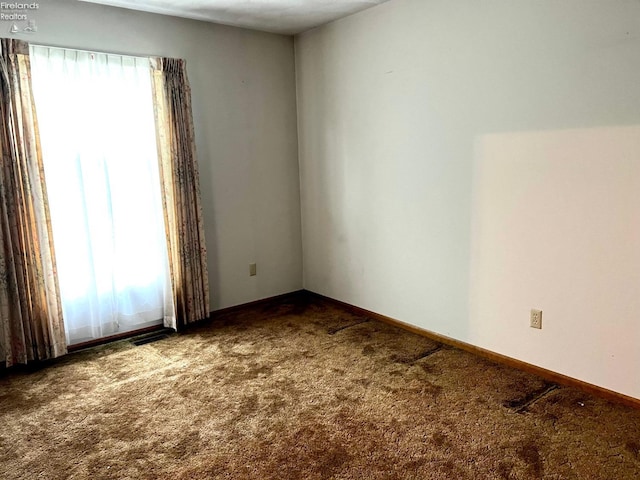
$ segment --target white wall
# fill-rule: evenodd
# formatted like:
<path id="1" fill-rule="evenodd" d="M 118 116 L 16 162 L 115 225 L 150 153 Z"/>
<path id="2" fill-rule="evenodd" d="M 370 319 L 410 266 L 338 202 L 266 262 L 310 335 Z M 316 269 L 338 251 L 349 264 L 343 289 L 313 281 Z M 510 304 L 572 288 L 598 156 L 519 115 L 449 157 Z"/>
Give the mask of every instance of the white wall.
<path id="1" fill-rule="evenodd" d="M 193 110 L 209 262 L 212 308 L 216 309 L 301 289 L 301 252 L 299 190 L 297 151 L 294 60 L 292 38 L 195 21 L 126 10 L 75 1 L 48 0 L 40 3 L 40 8 L 29 16 L 37 21 L 38 33 L 20 37 L 35 43 L 122 53 L 186 58 L 189 79 L 192 88 Z M 248 277 L 250 262 L 258 262 L 258 276 Z"/>
<path id="2" fill-rule="evenodd" d="M 305 288 L 640 399 L 640 250 L 640 2 L 633 0 L 493 0 L 489 1 L 395 0 L 296 37 L 296 62 Z M 529 328 L 529 309 L 543 309 L 543 331 Z"/>

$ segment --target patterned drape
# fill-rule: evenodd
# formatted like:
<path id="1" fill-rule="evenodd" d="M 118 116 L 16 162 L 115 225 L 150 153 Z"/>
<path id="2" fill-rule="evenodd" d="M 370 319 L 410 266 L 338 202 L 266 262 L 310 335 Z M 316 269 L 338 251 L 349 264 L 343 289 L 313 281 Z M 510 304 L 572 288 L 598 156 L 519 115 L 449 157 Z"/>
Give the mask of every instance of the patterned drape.
<path id="1" fill-rule="evenodd" d="M 8 365 L 56 357 L 66 353 L 66 346 L 60 297 L 57 281 L 51 229 L 37 123 L 31 88 L 30 66 L 28 44 L 14 39 L 0 39 L 0 144 L 1 162 L 0 169 L 0 361 Z"/>
<path id="2" fill-rule="evenodd" d="M 204 235 L 198 167 L 195 152 L 194 131 L 191 106 L 191 93 L 186 74 L 185 61 L 180 59 L 158 58 L 152 70 L 156 123 L 166 230 L 176 313 L 179 327 L 209 317 L 209 292 L 206 248 Z"/>

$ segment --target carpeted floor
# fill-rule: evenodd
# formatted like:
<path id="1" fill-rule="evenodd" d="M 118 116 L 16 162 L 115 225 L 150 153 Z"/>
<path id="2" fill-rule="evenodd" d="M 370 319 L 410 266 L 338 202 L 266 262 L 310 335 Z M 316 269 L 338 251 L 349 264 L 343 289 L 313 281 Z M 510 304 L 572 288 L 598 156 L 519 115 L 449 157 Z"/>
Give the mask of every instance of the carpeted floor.
<path id="1" fill-rule="evenodd" d="M 125 341 L 74 354 L 35 371 L 5 374 L 0 379 L 0 479 L 284 479 L 640 479 L 640 411 L 598 399 L 570 388 L 557 387 L 531 375 L 501 366 L 341 309 L 304 295 L 293 298 L 231 313 L 204 327 L 139 347 Z"/>

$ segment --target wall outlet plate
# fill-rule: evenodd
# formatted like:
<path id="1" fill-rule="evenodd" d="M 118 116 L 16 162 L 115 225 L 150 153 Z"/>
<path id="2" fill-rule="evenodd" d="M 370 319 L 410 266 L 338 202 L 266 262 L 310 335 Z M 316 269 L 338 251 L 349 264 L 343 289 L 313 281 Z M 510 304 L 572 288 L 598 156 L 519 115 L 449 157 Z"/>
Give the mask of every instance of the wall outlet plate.
<path id="1" fill-rule="evenodd" d="M 257 264 L 255 263 L 251 263 L 249 266 L 249 275 L 252 276 L 256 276 L 257 274 Z"/>
<path id="2" fill-rule="evenodd" d="M 542 329 L 542 311 L 540 310 L 535 309 L 531 309 L 530 318 L 530 326 L 531 328 Z"/>

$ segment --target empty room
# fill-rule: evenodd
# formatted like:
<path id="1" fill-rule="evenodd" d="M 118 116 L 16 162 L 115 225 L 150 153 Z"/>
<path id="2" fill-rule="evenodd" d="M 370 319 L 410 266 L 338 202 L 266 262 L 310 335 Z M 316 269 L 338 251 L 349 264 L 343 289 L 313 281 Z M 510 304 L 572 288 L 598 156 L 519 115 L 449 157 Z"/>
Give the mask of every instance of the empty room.
<path id="1" fill-rule="evenodd" d="M 124 479 L 372 479 L 638 479 L 640 473 L 640 0 L 47 0 L 24 2 L 9 0 L 0 9 L 0 480 Z"/>

